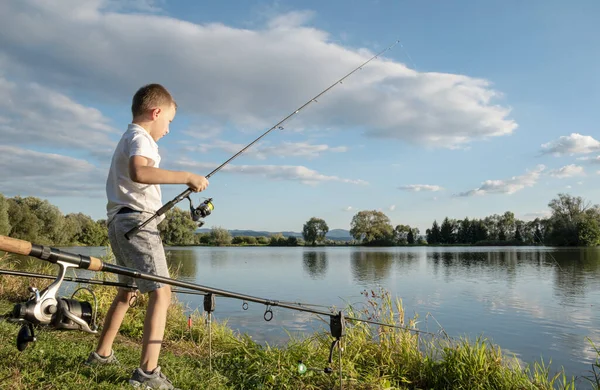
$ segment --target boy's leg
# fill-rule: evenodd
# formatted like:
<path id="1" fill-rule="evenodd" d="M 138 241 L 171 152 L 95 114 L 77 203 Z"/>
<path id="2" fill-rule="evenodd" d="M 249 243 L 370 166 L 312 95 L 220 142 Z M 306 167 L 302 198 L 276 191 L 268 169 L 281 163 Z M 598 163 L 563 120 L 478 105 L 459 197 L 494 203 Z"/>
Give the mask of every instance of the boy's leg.
<path id="1" fill-rule="evenodd" d="M 147 372 L 153 371 L 158 365 L 158 361 L 163 339 L 166 323 L 167 311 L 171 303 L 171 287 L 167 285 L 150 292 L 149 293 L 149 300 L 145 318 L 140 366 L 141 369 Z"/>
<path id="2" fill-rule="evenodd" d="M 108 357 L 112 352 L 112 346 L 129 306 L 130 300 L 135 292 L 130 289 L 119 288 L 115 297 L 107 313 L 95 353 L 103 357 Z M 108 227 L 108 236 L 110 245 L 118 265 L 124 265 L 124 257 L 125 255 L 121 249 L 120 241 L 118 235 L 116 224 L 113 221 Z M 135 285 L 133 279 L 119 275 L 119 282 L 131 285 Z"/>
<path id="3" fill-rule="evenodd" d="M 119 288 L 117 293 L 107 313 L 96 351 L 97 354 L 105 357 L 110 355 L 112 351 L 112 345 L 121 325 L 125 315 L 129 307 L 130 300 L 135 292 Z"/>
<path id="4" fill-rule="evenodd" d="M 156 221 L 151 222 L 127 241 L 123 235 L 130 229 L 145 221 L 148 215 L 130 214 L 125 216 L 116 215 L 116 220 L 121 223 L 115 225 L 115 238 L 121 250 L 123 262 L 126 267 L 133 268 L 142 272 L 165 277 L 170 277 L 164 249 Z M 158 360 L 163 340 L 166 323 L 167 312 L 171 302 L 171 289 L 169 285 L 145 279 L 136 279 L 135 283 L 142 294 L 149 293 L 149 299 L 145 317 L 140 368 L 148 373 L 158 367 Z"/>

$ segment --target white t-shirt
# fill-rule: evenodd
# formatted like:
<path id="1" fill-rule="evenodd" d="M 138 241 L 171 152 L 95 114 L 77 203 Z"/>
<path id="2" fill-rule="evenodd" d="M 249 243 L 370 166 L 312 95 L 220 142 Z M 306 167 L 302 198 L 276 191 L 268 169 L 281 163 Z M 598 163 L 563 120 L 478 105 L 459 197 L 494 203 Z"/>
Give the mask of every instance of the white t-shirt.
<path id="1" fill-rule="evenodd" d="M 122 136 L 116 147 L 112 160 L 106 184 L 107 204 L 107 223 L 109 223 L 120 208 L 126 206 L 133 209 L 154 214 L 162 205 L 160 186 L 138 183 L 131 180 L 129 173 L 129 158 L 135 155 L 143 156 L 153 160 L 154 166 L 158 168 L 161 159 L 158 150 L 158 145 L 146 130 L 137 124 L 129 124 L 127 130 Z M 164 219 L 164 214 L 156 219 L 157 224 Z"/>

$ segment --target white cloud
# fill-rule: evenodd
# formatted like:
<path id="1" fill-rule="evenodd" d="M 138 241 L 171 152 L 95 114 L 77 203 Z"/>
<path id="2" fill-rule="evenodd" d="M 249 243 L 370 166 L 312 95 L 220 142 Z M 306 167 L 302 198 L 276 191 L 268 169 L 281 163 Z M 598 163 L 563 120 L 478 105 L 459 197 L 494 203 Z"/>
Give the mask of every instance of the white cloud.
<path id="1" fill-rule="evenodd" d="M 211 139 L 219 135 L 223 131 L 222 127 L 217 124 L 212 124 L 205 123 L 196 125 L 182 131 L 182 133 L 190 137 L 203 140 Z"/>
<path id="2" fill-rule="evenodd" d="M 585 136 L 578 133 L 573 133 L 568 136 L 562 136 L 555 140 L 541 145 L 543 155 L 544 154 L 551 154 L 555 156 L 559 156 L 567 154 L 582 154 L 591 153 L 600 150 L 600 141 L 595 140 L 592 136 Z"/>
<path id="3" fill-rule="evenodd" d="M 561 178 L 565 178 L 585 175 L 584 168 L 580 166 L 574 164 L 570 164 L 557 169 L 549 171 L 549 175 L 554 177 Z"/>
<path id="4" fill-rule="evenodd" d="M 396 205 L 391 205 L 390 207 L 389 205 L 389 210 L 392 211 L 394 211 L 396 207 Z"/>
<path id="5" fill-rule="evenodd" d="M 334 147 L 324 144 L 312 144 L 304 142 L 284 142 L 280 144 L 272 146 L 263 146 L 259 143 L 248 149 L 243 154 L 261 160 L 266 160 L 269 156 L 286 157 L 304 157 L 310 159 L 315 158 L 326 152 L 332 152 L 336 153 L 345 152 L 349 149 L 344 146 L 338 146 Z M 196 147 L 189 147 L 188 150 L 198 151 L 204 153 L 211 149 L 218 149 L 230 154 L 234 154 L 243 149 L 246 145 L 223 140 L 216 140 L 209 143 L 203 143 Z"/>
<path id="6" fill-rule="evenodd" d="M 336 176 L 328 176 L 303 166 L 269 165 L 236 165 L 228 164 L 222 168 L 221 172 L 227 172 L 240 174 L 262 176 L 274 180 L 283 180 L 298 181 L 304 184 L 310 185 L 314 185 L 325 182 L 338 182 L 361 185 L 368 185 L 368 182 L 363 180 L 347 179 Z M 207 163 L 200 163 L 182 160 L 174 163 L 174 165 L 187 170 L 192 169 L 196 170 L 201 169 L 211 170 L 217 167 L 217 164 Z"/>
<path id="7" fill-rule="evenodd" d="M 272 146 L 259 148 L 256 154 L 265 158 L 270 155 L 281 157 L 299 157 L 314 158 L 326 152 L 332 152 L 336 153 L 345 152 L 349 149 L 344 146 L 338 146 L 334 147 L 324 144 L 312 144 L 304 142 L 284 142 L 276 146 Z"/>
<path id="8" fill-rule="evenodd" d="M 485 180 L 480 187 L 475 189 L 464 192 L 458 194 L 458 196 L 468 196 L 494 194 L 513 194 L 527 187 L 531 187 L 536 184 L 542 171 L 545 169 L 545 165 L 539 165 L 534 169 L 520 176 L 514 176 L 509 179 L 501 180 Z"/>
<path id="9" fill-rule="evenodd" d="M 98 168 L 83 160 L 57 154 L 43 153 L 12 146 L 0 145 L 0 187 L 5 196 L 82 196 L 89 197 L 104 196 L 104 190 L 107 172 Z"/>
<path id="10" fill-rule="evenodd" d="M 17 84 L 0 77 L 0 132 L 2 136 L 2 143 L 7 144 L 27 146 L 41 146 L 59 148 L 76 148 L 102 155 L 112 151 L 116 142 L 109 137 L 118 132 L 109 125 L 109 120 L 98 110 L 78 103 L 61 93 L 46 88 L 34 83 Z"/>
<path id="11" fill-rule="evenodd" d="M 600 155 L 595 157 L 586 156 L 577 158 L 577 160 L 584 161 L 589 161 L 589 163 L 596 164 L 600 164 Z"/>
<path id="12" fill-rule="evenodd" d="M 438 191 L 443 190 L 443 188 L 437 185 L 419 184 L 410 184 L 412 185 L 407 185 L 398 187 L 399 189 L 409 191 L 415 192 L 426 191 L 430 191 L 434 192 Z"/>
<path id="13" fill-rule="evenodd" d="M 351 211 L 355 209 L 351 206 L 348 206 L 342 209 L 344 211 Z"/>
<path id="14" fill-rule="evenodd" d="M 162 5 L 164 2 L 164 0 L 104 0 L 101 4 L 103 9 L 113 11 L 129 11 L 152 12 L 159 12 L 163 11 Z"/>
<path id="15" fill-rule="evenodd" d="M 119 13 L 113 2 L 69 0 L 50 3 L 32 0 L 0 2 L 0 56 L 4 69 L 15 77 L 34 79 L 55 90 L 68 91 L 71 96 L 85 93 L 87 98 L 122 107 L 127 106 L 134 91 L 143 84 L 156 81 L 165 85 L 173 92 L 182 113 L 256 132 L 267 129 L 374 53 L 342 47 L 330 41 L 329 33 L 309 26 L 310 12 L 297 12 L 280 15 L 255 29 L 234 28 L 218 23 L 196 24 L 155 13 Z M 284 125 L 299 128 L 359 130 L 368 136 L 392 139 L 449 148 L 461 147 L 474 140 L 511 134 L 518 126 L 509 116 L 511 108 L 500 106 L 496 100 L 502 94 L 492 89 L 489 81 L 456 74 L 414 71 L 401 63 L 381 58 L 369 64 Z M 134 1 L 126 4 L 143 9 L 152 2 Z"/>
<path id="16" fill-rule="evenodd" d="M 205 153 L 212 149 L 216 149 L 221 150 L 229 154 L 234 154 L 238 152 L 247 145 L 235 143 L 229 141 L 223 140 L 215 140 L 211 142 L 202 143 L 195 147 L 187 147 L 186 149 L 196 152 Z M 252 149 L 249 149 L 244 152 L 245 155 L 251 155 L 253 151 Z"/>

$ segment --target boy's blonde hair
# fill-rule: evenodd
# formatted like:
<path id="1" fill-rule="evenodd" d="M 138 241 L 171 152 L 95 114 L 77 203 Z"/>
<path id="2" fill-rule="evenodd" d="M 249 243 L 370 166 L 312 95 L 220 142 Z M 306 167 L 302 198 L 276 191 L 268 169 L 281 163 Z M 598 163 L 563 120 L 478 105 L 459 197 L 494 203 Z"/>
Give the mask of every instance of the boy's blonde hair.
<path id="1" fill-rule="evenodd" d="M 138 90 L 133 97 L 131 110 L 134 118 L 142 114 L 147 111 L 160 106 L 166 106 L 172 103 L 177 110 L 177 105 L 171 94 L 170 94 L 166 88 L 159 84 L 148 84 L 138 89 Z"/>

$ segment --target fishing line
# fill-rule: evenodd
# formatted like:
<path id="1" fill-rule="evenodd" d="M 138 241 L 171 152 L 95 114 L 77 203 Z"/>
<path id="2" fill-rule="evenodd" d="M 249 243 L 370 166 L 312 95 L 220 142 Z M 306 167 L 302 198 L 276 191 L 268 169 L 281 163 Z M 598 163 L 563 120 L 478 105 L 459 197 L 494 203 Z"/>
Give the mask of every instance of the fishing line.
<path id="1" fill-rule="evenodd" d="M 361 69 L 373 60 L 392 48 L 401 41 L 397 40 L 393 44 L 376 54 L 335 82 L 315 96 L 281 120 L 231 157 L 205 176 L 208 179 L 241 154 L 246 150 L 273 130 L 277 129 L 284 130 L 282 124 L 291 118 L 309 105 L 314 102 L 323 95 L 338 84 L 342 84 L 345 79 L 357 71 Z M 187 189 L 165 204 L 150 217 L 142 223 L 125 233 L 125 237 L 129 240 L 131 235 L 135 234 L 156 218 L 168 211 L 179 202 L 186 198 L 190 200 L 190 206 L 192 210 L 192 216 L 196 215 L 189 196 L 193 191 L 189 187 Z M 209 201 L 211 212 L 214 207 Z M 198 214 L 203 214 L 199 209 Z"/>
<path id="2" fill-rule="evenodd" d="M 547 252 L 554 261 L 561 271 L 562 272 L 563 270 L 559 263 L 558 262 L 554 257 L 551 252 L 552 251 L 549 251 Z M 534 230 L 533 234 L 535 238 L 536 237 L 543 246 L 546 247 L 546 246 L 539 236 L 538 236 L 536 232 Z"/>
<path id="3" fill-rule="evenodd" d="M 416 71 L 417 71 L 417 67 L 415 63 L 410 55 L 404 46 L 400 42 L 400 47 L 402 48 L 409 59 L 413 65 L 415 70 Z"/>

